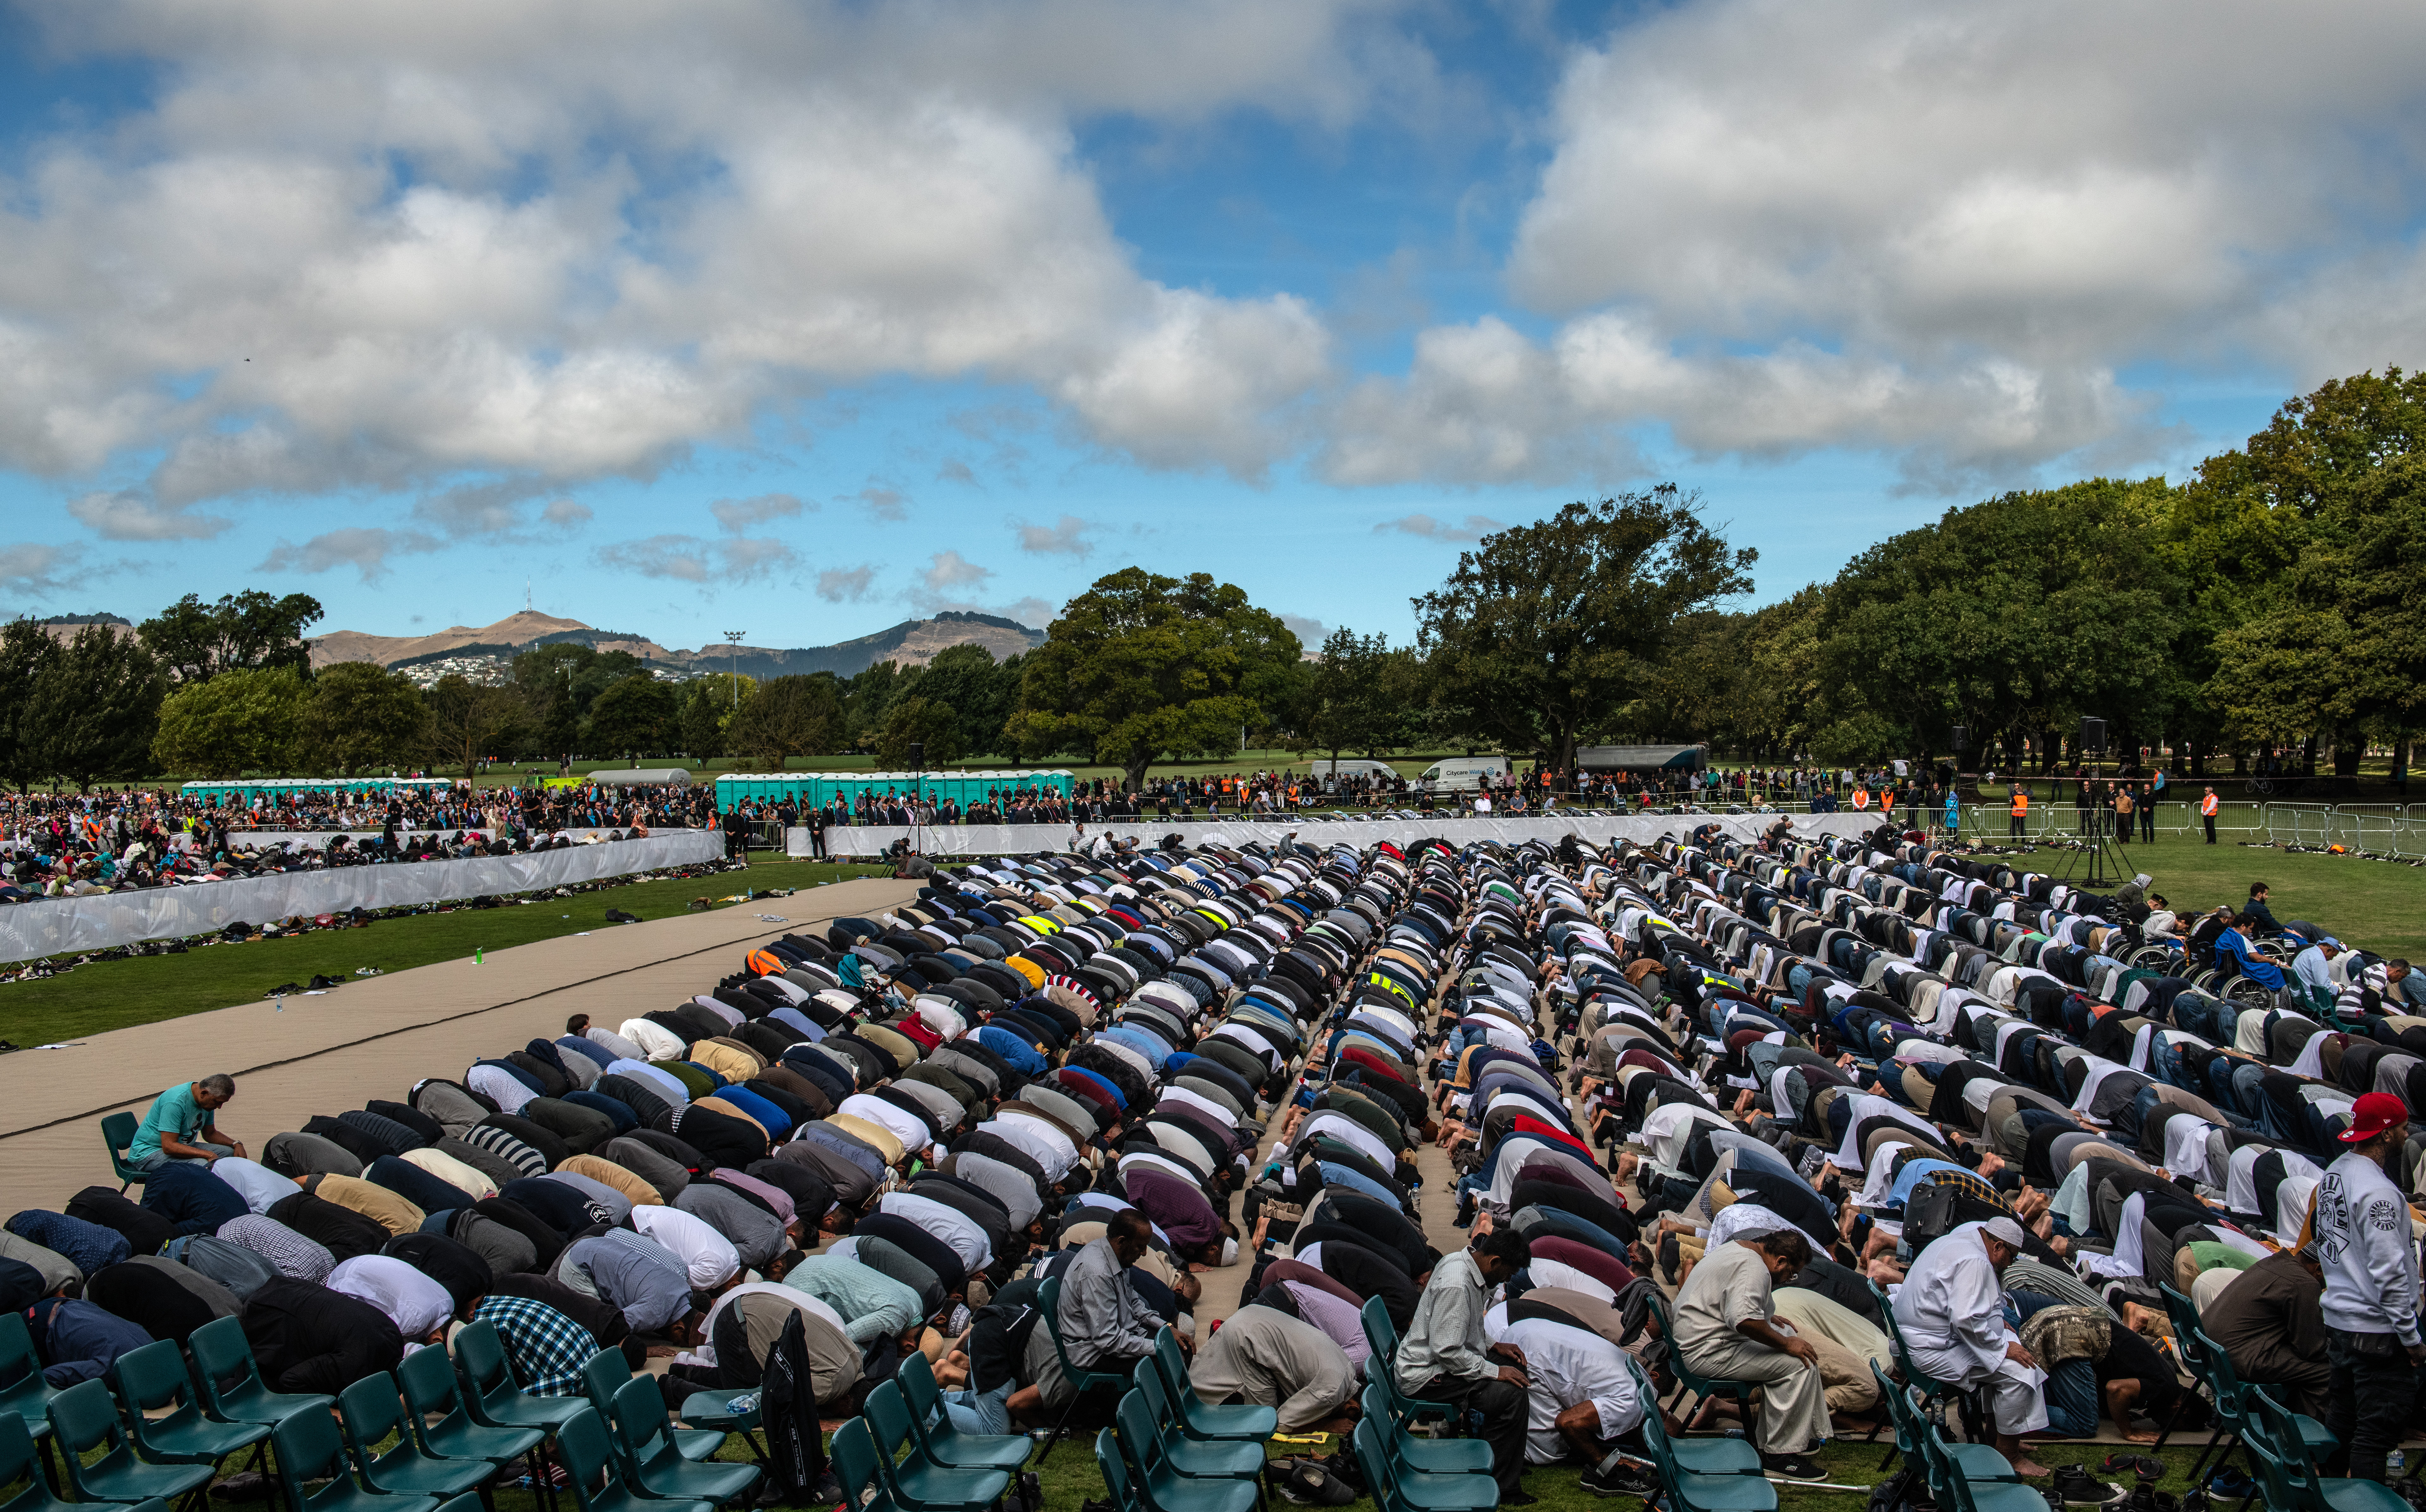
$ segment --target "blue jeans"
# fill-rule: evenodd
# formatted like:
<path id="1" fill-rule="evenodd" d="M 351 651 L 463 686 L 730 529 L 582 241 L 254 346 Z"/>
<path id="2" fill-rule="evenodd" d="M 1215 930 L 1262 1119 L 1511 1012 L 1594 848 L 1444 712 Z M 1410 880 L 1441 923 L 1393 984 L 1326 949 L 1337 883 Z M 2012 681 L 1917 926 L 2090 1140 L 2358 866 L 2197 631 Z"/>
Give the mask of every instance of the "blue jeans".
<path id="1" fill-rule="evenodd" d="M 1005 1435 L 1012 1431 L 1007 1403 L 1016 1382 L 1007 1381 L 996 1389 L 982 1393 L 966 1390 L 943 1392 L 941 1396 L 944 1409 L 956 1432 L 992 1436 Z"/>
<path id="2" fill-rule="evenodd" d="M 2094 1438 L 2097 1431 L 2100 1408 L 2094 1368 L 2086 1358 L 2062 1362 L 2049 1369 L 2044 1393 L 2051 1431 L 2067 1438 L 2081 1439 Z"/>
<path id="3" fill-rule="evenodd" d="M 129 1163 L 137 1168 L 148 1172 L 173 1164 L 209 1165 L 207 1161 L 190 1157 L 173 1157 L 162 1153 Z M 235 1151 L 234 1147 L 207 1141 L 202 1141 L 193 1147 L 214 1150 L 221 1157 L 233 1157 Z"/>

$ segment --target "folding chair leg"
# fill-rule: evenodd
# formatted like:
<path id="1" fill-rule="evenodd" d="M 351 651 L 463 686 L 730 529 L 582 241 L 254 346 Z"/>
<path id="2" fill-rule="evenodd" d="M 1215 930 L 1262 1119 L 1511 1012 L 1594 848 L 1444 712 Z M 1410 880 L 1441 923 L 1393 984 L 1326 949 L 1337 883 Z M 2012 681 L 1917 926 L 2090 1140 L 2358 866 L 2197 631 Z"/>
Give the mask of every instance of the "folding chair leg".
<path id="1" fill-rule="evenodd" d="M 58 1495 L 61 1488 L 61 1472 L 54 1455 L 54 1441 L 52 1436 L 46 1435 L 39 1442 L 45 1479 L 54 1496 Z"/>
<path id="2" fill-rule="evenodd" d="M 1883 1473 L 1891 1466 L 1900 1451 L 1891 1443 L 1886 1454 L 1878 1466 L 1878 1472 Z"/>
<path id="3" fill-rule="evenodd" d="M 2167 1440 L 2177 1424 L 2191 1393 L 2184 1392 L 2177 1395 L 2176 1404 L 2150 1451 L 2151 1455 L 2160 1455 Z"/>
<path id="4" fill-rule="evenodd" d="M 1064 1433 L 1069 1419 L 1074 1413 L 1084 1392 L 1076 1392 L 1057 1422 L 1042 1451 L 1034 1462 L 1040 1469 Z"/>
<path id="5" fill-rule="evenodd" d="M 2193 1488 L 2201 1484 L 2201 1472 L 2209 1453 L 2217 1450 L 2220 1436 L 2222 1447 L 2214 1468 L 2221 1470 L 2240 1440 L 2237 1429 L 2219 1430 L 2219 1436 L 2212 1436 L 2208 1444 L 2194 1460 L 2189 1479 Z"/>

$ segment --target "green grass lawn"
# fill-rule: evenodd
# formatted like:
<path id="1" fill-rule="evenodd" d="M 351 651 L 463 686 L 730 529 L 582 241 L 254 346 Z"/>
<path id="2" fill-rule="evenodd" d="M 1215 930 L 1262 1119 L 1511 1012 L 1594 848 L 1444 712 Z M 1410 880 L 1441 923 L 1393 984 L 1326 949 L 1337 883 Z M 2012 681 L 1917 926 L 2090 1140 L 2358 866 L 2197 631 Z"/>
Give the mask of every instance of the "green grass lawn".
<path id="1" fill-rule="evenodd" d="M 362 966 L 391 972 L 608 926 L 605 912 L 613 908 L 647 920 L 680 914 L 696 898 L 722 899 L 752 889 L 804 888 L 888 873 L 883 867 L 817 862 L 759 861 L 745 873 L 624 884 L 559 899 L 380 919 L 365 929 L 323 930 L 288 938 L 194 948 L 184 954 L 90 962 L 49 978 L 0 985 L 0 1034 L 22 1047 L 58 1041 L 261 999 L 271 988 L 322 974 L 348 979 Z"/>

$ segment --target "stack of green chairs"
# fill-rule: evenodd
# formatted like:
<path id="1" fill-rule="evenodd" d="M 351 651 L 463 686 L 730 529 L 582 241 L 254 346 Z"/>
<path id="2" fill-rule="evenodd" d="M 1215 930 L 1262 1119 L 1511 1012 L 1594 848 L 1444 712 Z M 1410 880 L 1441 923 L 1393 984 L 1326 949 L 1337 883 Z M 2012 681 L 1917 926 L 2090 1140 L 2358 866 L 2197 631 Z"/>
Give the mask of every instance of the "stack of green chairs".
<path id="1" fill-rule="evenodd" d="M 2021 1481 L 2007 1463 L 1990 1448 L 1987 1452 L 2003 1470 L 2003 1479 L 1979 1479 L 1954 1457 L 1957 1447 L 1976 1451 L 1985 1446 L 1953 1444 L 1934 1425 L 1921 1422 L 1919 1439 L 1922 1465 L 1940 1512 L 2045 1512 L 2048 1504 L 2046 1494 Z"/>
<path id="2" fill-rule="evenodd" d="M 1180 1474 L 1162 1454 L 1162 1442 L 1152 1427 L 1142 1398 L 1132 1393 L 1124 1397 L 1115 1414 L 1114 1428 L 1097 1439 L 1098 1459 L 1104 1463 L 1108 1487 L 1117 1481 L 1128 1497 L 1123 1512 L 1251 1512 L 1262 1500 L 1258 1482 L 1232 1478 L 1194 1480 Z M 1106 1438 L 1112 1440 L 1111 1452 L 1107 1457 Z"/>
<path id="3" fill-rule="evenodd" d="M 375 1492 L 453 1498 L 484 1487 L 498 1474 L 498 1465 L 484 1457 L 450 1458 L 435 1456 L 424 1452 L 405 1424 L 395 1378 L 384 1371 L 354 1382 L 339 1394 L 338 1407 L 345 1437 L 364 1483 Z M 382 1455 L 374 1450 L 392 1434 L 397 1435 L 396 1444 Z"/>
<path id="4" fill-rule="evenodd" d="M 1207 1404 L 1194 1391 L 1189 1369 L 1174 1331 L 1167 1325 L 1156 1334 L 1153 1362 L 1178 1410 L 1181 1429 L 1190 1439 L 1205 1440 L 1233 1440 L 1261 1443 L 1277 1432 L 1277 1411 L 1273 1407 L 1252 1404 Z"/>
<path id="5" fill-rule="evenodd" d="M 1481 1472 L 1487 1476 L 1492 1470 L 1492 1451 L 1488 1442 L 1470 1439 L 1440 1440 L 1419 1438 L 1409 1431 L 1402 1417 L 1393 1409 L 1384 1378 L 1387 1371 L 1370 1372 L 1360 1402 L 1367 1421 L 1382 1425 L 1382 1448 L 1410 1472 L 1440 1475 Z"/>
<path id="6" fill-rule="evenodd" d="M 627 1488 L 618 1471 L 609 1432 L 602 1416 L 585 1401 L 576 1401 L 574 1414 L 560 1424 L 557 1431 L 558 1448 L 579 1512 L 713 1512 L 708 1502 L 655 1499 L 637 1495 Z"/>
<path id="7" fill-rule="evenodd" d="M 1879 1391 L 1890 1413 L 1896 1451 L 1903 1456 L 1909 1464 L 1925 1468 L 1924 1439 L 1933 1428 L 1911 1398 L 1910 1389 L 1892 1381 L 1873 1359 L 1871 1368 Z M 2019 1482 L 2021 1478 L 2004 1457 L 1989 1445 L 1949 1441 L 1944 1446 L 1958 1473 L 1976 1482 L 1997 1481 Z"/>
<path id="8" fill-rule="evenodd" d="M 1132 1396 L 1142 1401 L 1144 1424 L 1156 1439 L 1160 1454 L 1179 1476 L 1198 1480 L 1239 1479 L 1257 1484 L 1269 1461 L 1263 1443 L 1230 1440 L 1191 1439 L 1185 1434 L 1158 1368 L 1139 1370 L 1136 1388 L 1122 1402 L 1124 1409 Z"/>
<path id="9" fill-rule="evenodd" d="M 2214 1394 L 2217 1413 L 2230 1433 L 2214 1468 L 2220 1470 L 2227 1462 L 2234 1445 L 2246 1443 L 2253 1422 L 2247 1400 L 2257 1388 L 2240 1379 L 2225 1350 L 2210 1337 L 2194 1327 L 2190 1335 L 2204 1361 Z M 2305 1415 L 2288 1414 L 2287 1435 L 2298 1440 L 2305 1456 L 2329 1455 L 2340 1445 L 2338 1440 L 2324 1425 Z M 2203 1484 L 2195 1477 L 2191 1484 Z"/>
<path id="10" fill-rule="evenodd" d="M 1778 1504 L 1776 1488 L 1765 1475 L 1739 1473 L 1704 1473 L 1683 1469 L 1677 1456 L 1677 1445 L 1668 1437 L 1661 1408 L 1647 1381 L 1636 1366 L 1638 1386 L 1644 1407 L 1642 1430 L 1649 1456 L 1654 1462 L 1669 1512 L 1776 1512 Z"/>
<path id="11" fill-rule="evenodd" d="M 879 1454 L 879 1474 L 896 1506 L 907 1512 L 977 1512 L 998 1499 L 1010 1485 L 1011 1471 L 1000 1468 L 966 1469 L 937 1464 L 915 1452 L 902 1459 L 903 1449 L 914 1445 L 907 1403 L 897 1384 L 889 1380 L 877 1386 L 867 1396 L 863 1414 Z"/>
<path id="12" fill-rule="evenodd" d="M 602 1349 L 583 1366 L 584 1396 L 603 1416 L 612 1418 L 615 1395 L 628 1380 L 635 1378 L 621 1349 Z M 671 1428 L 670 1438 L 684 1457 L 697 1462 L 711 1459 L 718 1454 L 728 1435 L 720 1430 Z"/>
<path id="13" fill-rule="evenodd" d="M 1374 1417 L 1361 1418 L 1350 1437 L 1350 1449 L 1365 1478 L 1367 1491 L 1382 1512 L 1484 1512 L 1499 1503 L 1499 1486 L 1489 1471 L 1437 1473 L 1415 1471 L 1396 1460 L 1381 1425 Z"/>
<path id="14" fill-rule="evenodd" d="M 2262 1386 L 2245 1388 L 2243 1436 L 2257 1469 L 2257 1488 L 2270 1512 L 2403 1512 L 2410 1504 L 2386 1485 L 2371 1481 L 2323 1476 L 2299 1425 L 2303 1420 L 2281 1406 Z"/>
<path id="15" fill-rule="evenodd" d="M 315 1411 L 292 1414 L 270 1429 L 277 1472 L 290 1512 L 431 1512 L 440 1505 L 436 1496 L 386 1494 L 364 1490 L 356 1482 L 337 1425 L 327 1413 Z M 306 1488 L 314 1481 L 326 1481 L 316 1492 Z"/>

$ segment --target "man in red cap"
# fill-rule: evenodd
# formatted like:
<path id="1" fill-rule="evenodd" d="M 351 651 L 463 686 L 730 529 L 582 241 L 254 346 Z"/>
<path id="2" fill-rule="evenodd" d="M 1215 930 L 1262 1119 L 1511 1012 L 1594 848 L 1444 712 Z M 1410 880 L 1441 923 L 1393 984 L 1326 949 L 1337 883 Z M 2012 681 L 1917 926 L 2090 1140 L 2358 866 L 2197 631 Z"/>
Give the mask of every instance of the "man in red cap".
<path id="1" fill-rule="evenodd" d="M 2407 1138 L 2408 1108 L 2400 1098 L 2374 1091 L 2356 1100 L 2350 1125 L 2337 1137 L 2350 1148 L 2328 1166 L 2316 1193 L 2312 1231 L 2325 1282 L 2321 1310 L 2327 1335 L 2329 1409 L 2324 1423 L 2343 1446 L 2327 1464 L 2327 1474 L 2384 1482 L 2387 1454 L 2403 1437 L 2414 1411 L 2418 1367 L 2426 1361 L 2417 1313 L 2421 1281 L 2407 1200 L 2384 1168 Z"/>

